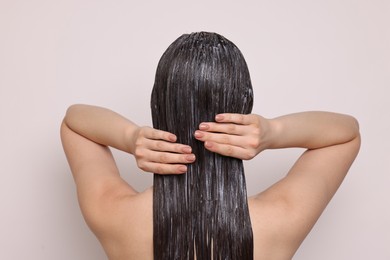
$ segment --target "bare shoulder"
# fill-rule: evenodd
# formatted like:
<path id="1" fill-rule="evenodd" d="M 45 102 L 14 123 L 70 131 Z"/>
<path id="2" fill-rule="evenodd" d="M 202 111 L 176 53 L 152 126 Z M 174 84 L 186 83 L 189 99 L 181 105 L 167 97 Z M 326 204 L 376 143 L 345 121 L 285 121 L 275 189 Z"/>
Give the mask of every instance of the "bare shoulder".
<path id="1" fill-rule="evenodd" d="M 348 142 L 323 148 L 308 150 L 302 154 L 284 178 L 270 187 L 266 190 L 249 199 L 249 205 L 254 234 L 255 252 L 269 252 L 273 254 L 272 249 L 277 247 L 280 252 L 284 252 L 284 257 L 269 257 L 263 259 L 290 259 L 299 247 L 318 219 L 336 192 L 345 177 L 359 150 L 360 144 L 360 135 Z"/>
<path id="2" fill-rule="evenodd" d="M 153 234 L 152 201 L 153 192 L 151 187 L 135 195 L 129 195 L 114 197 L 101 203 L 100 214 L 101 224 L 93 230 L 103 247 L 109 258 L 110 259 L 153 259 Z"/>
<path id="3" fill-rule="evenodd" d="M 286 234 L 291 232 L 291 227 L 294 221 L 290 218 L 291 214 L 291 210 L 288 203 L 283 198 L 282 194 L 278 194 L 276 186 L 279 184 L 276 184 L 258 195 L 248 198 L 249 209 L 254 238 L 254 259 L 259 260 L 263 259 L 270 260 L 279 260 L 291 259 L 299 246 L 300 243 L 295 239 L 290 239 L 295 236 Z"/>

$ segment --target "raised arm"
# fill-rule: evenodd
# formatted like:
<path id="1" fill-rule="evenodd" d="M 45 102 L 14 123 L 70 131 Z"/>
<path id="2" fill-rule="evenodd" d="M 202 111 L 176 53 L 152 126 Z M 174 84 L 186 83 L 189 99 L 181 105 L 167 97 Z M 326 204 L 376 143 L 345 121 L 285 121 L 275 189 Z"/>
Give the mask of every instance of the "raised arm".
<path id="1" fill-rule="evenodd" d="M 324 112 L 305 112 L 283 116 L 273 119 L 266 119 L 257 115 L 247 115 L 227 114 L 217 115 L 216 122 L 210 122 L 202 123 L 195 135 L 198 139 L 205 142 L 205 147 L 210 150 L 225 155 L 249 160 L 265 149 L 272 149 L 294 147 L 308 148 L 289 171 L 286 176 L 266 190 L 261 192 L 250 200 L 253 227 L 259 229 L 253 231 L 261 234 L 261 239 L 254 240 L 259 245 L 266 240 L 275 248 L 281 252 L 282 247 L 289 253 L 284 259 L 290 259 L 313 226 L 339 187 L 358 153 L 360 145 L 360 138 L 358 122 L 352 117 L 340 114 Z M 267 226 L 263 223 L 273 223 Z"/>
<path id="2" fill-rule="evenodd" d="M 140 127 L 131 121 L 116 113 L 108 109 L 96 106 L 82 105 L 73 105 L 68 109 L 63 122 L 64 134 L 69 130 L 97 144 L 104 146 L 109 146 L 134 155 L 141 170 L 163 174 L 166 173 L 184 173 L 186 170 L 186 163 L 194 162 L 194 157 L 191 153 L 191 147 L 175 143 L 177 137 L 173 134 L 148 127 Z M 89 154 L 94 151 L 88 151 Z M 71 167 L 74 160 L 71 161 Z"/>
<path id="3" fill-rule="evenodd" d="M 76 184 L 79 203 L 85 219 L 92 230 L 98 235 L 103 228 L 110 227 L 107 223 L 121 223 L 118 219 L 120 215 L 116 214 L 115 202 L 137 193 L 129 184 L 120 177 L 118 169 L 109 148 L 111 146 L 134 155 L 138 165 L 142 169 L 148 172 L 177 174 L 185 172 L 186 163 L 194 161 L 190 146 L 175 143 L 176 137 L 169 133 L 148 127 L 140 127 L 122 116 L 110 110 L 99 107 L 84 105 L 73 105 L 68 110 L 61 126 L 61 137 L 63 146 Z"/>
<path id="4" fill-rule="evenodd" d="M 195 132 L 195 137 L 199 140 L 204 141 L 207 149 L 225 155 L 243 159 L 251 159 L 263 150 L 296 147 L 311 149 L 315 149 L 348 142 L 359 136 L 359 127 L 357 121 L 353 117 L 346 115 L 328 112 L 302 112 L 300 113 L 291 114 L 271 119 L 267 119 L 261 116 L 253 114 L 248 115 L 234 114 L 221 114 L 216 116 L 216 122 L 205 122 L 199 125 L 199 130 Z"/>

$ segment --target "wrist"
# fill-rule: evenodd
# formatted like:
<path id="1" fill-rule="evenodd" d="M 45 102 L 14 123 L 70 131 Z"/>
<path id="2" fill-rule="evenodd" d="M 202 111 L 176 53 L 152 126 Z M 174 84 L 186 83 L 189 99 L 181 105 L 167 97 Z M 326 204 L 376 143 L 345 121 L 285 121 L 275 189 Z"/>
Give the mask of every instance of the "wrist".
<path id="1" fill-rule="evenodd" d="M 264 149 L 275 149 L 279 148 L 278 140 L 279 141 L 280 140 L 280 136 L 282 136 L 283 126 L 282 122 L 276 118 L 272 119 L 267 119 L 267 124 L 268 126 L 266 132 L 266 137 L 264 143 L 265 141 L 266 148 Z"/>
<path id="2" fill-rule="evenodd" d="M 140 127 L 134 124 L 130 124 L 125 128 L 125 132 L 124 134 L 125 138 L 124 143 L 125 143 L 126 151 L 127 152 L 131 154 L 134 154 L 134 152 L 136 144 L 136 137 Z"/>

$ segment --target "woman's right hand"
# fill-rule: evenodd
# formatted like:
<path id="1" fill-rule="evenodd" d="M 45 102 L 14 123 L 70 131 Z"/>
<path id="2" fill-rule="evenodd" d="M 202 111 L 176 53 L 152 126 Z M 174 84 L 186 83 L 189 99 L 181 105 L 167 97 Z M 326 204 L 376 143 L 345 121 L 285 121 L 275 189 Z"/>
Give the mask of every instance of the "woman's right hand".
<path id="1" fill-rule="evenodd" d="M 139 127 L 136 131 L 132 133 L 132 144 L 130 144 L 131 152 L 134 156 L 138 166 L 141 170 L 158 174 L 181 174 L 186 172 L 187 168 L 186 164 L 195 162 L 195 155 L 191 153 L 191 146 L 175 143 L 177 138 L 174 134 L 149 127 Z"/>

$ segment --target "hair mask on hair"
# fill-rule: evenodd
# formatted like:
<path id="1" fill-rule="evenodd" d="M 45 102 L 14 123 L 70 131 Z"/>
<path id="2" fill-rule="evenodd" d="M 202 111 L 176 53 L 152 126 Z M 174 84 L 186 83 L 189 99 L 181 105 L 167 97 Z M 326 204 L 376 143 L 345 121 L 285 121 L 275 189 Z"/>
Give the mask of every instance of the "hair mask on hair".
<path id="1" fill-rule="evenodd" d="M 236 113 L 247 114 L 251 112 L 253 103 L 253 92 L 249 72 L 244 57 L 234 44 L 222 36 L 215 33 L 200 32 L 183 35 L 171 44 L 160 59 L 157 70 L 151 100 L 151 108 L 154 128 L 174 133 L 177 137 L 177 142 L 190 145 L 197 159 L 194 163 L 188 165 L 186 174 L 178 175 L 154 175 L 153 200 L 153 217 L 154 259 L 196 259 L 243 259 L 253 259 L 253 237 L 248 207 L 244 170 L 242 160 L 213 153 L 205 149 L 203 143 L 192 137 L 201 122 L 214 121 L 215 115 L 221 113 Z"/>

